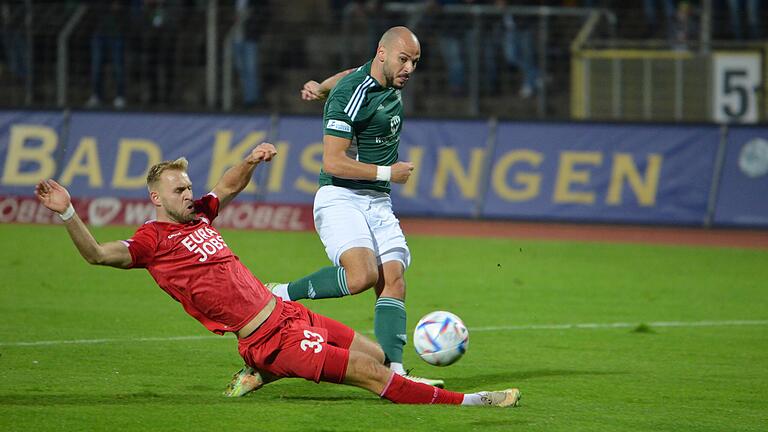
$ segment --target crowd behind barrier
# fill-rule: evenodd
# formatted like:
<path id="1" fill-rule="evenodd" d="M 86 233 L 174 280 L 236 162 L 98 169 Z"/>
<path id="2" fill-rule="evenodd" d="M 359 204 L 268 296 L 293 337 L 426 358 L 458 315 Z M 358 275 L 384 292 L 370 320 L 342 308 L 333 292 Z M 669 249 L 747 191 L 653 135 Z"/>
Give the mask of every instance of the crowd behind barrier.
<path id="1" fill-rule="evenodd" d="M 759 0 L 695 2 L 680 0 L 649 0 L 626 2 L 591 0 L 532 1 L 492 0 L 420 0 L 393 2 L 370 0 L 73 0 L 60 1 L 1 0 L 2 37 L 0 48 L 0 107 L 116 109 L 135 110 L 275 112 L 287 114 L 313 113 L 317 107 L 301 103 L 296 96 L 301 84 L 365 62 L 374 52 L 378 37 L 389 25 L 406 24 L 421 38 L 423 56 L 417 74 L 405 95 L 407 112 L 421 116 L 499 117 L 525 119 L 570 119 L 571 46 L 594 13 L 597 21 L 590 35 L 598 39 L 628 41 L 671 49 L 697 49 L 705 31 L 708 39 L 750 42 L 762 38 L 765 7 Z"/>

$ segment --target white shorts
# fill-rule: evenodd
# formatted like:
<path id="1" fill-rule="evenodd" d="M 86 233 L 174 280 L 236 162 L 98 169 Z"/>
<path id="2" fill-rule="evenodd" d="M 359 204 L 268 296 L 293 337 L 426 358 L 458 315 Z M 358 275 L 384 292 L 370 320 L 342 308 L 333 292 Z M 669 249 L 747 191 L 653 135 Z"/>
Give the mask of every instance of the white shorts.
<path id="1" fill-rule="evenodd" d="M 391 261 L 400 261 L 406 270 L 410 263 L 410 253 L 398 220 L 393 213 L 390 196 L 386 193 L 369 190 L 355 190 L 331 185 L 321 186 L 315 196 L 313 212 L 315 227 L 324 245 L 329 258 L 336 266 L 340 265 L 340 257 L 347 250 L 357 247 L 364 247 L 373 250 L 379 264 Z"/>

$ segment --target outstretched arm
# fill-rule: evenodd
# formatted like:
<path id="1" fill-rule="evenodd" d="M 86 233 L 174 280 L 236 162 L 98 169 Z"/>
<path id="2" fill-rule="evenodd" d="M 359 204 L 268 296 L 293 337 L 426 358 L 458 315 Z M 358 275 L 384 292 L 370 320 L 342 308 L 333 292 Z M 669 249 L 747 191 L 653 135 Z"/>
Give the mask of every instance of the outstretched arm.
<path id="1" fill-rule="evenodd" d="M 251 151 L 249 155 L 240 163 L 227 170 L 212 191 L 219 199 L 220 203 L 220 208 L 222 208 L 238 195 L 249 183 L 253 172 L 256 166 L 262 161 L 270 161 L 277 153 L 275 147 L 269 143 L 262 143 Z"/>
<path id="2" fill-rule="evenodd" d="M 354 67 L 340 72 L 326 79 L 322 83 L 312 80 L 305 83 L 301 91 L 301 96 L 303 100 L 324 100 L 333 88 L 338 82 L 342 78 L 355 70 Z"/>
<path id="3" fill-rule="evenodd" d="M 117 241 L 101 244 L 96 241 L 88 229 L 73 209 L 68 191 L 54 180 L 50 179 L 38 183 L 35 190 L 35 194 L 39 201 L 47 208 L 61 215 L 68 232 L 73 242 L 84 259 L 90 264 L 105 265 L 120 268 L 129 268 L 132 263 L 132 258 L 128 249 L 122 242 Z"/>

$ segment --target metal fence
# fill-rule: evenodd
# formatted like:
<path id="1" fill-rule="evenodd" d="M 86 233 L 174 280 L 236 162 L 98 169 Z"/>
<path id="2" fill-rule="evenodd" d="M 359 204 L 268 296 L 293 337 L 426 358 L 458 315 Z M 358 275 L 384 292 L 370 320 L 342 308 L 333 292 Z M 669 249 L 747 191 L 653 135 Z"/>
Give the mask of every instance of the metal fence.
<path id="1" fill-rule="evenodd" d="M 684 2 L 663 1 L 655 19 L 641 5 L 652 2 L 576 1 L 431 0 L 402 2 L 334 0 L 119 0 L 63 1 L 1 0 L 2 38 L 0 53 L 0 106 L 7 107 L 249 112 L 316 113 L 317 105 L 299 101 L 298 90 L 307 79 L 321 79 L 337 71 L 362 64 L 372 57 L 380 34 L 392 25 L 407 25 L 417 33 L 422 45 L 422 62 L 406 93 L 406 110 L 418 116 L 519 118 L 523 119 L 616 118 L 667 120 L 697 118 L 687 109 L 701 106 L 700 101 L 675 107 L 676 99 L 652 98 L 652 105 L 639 101 L 639 115 L 632 110 L 635 87 L 624 89 L 616 82 L 632 82 L 633 75 L 647 76 L 648 63 L 594 61 L 574 79 L 572 66 L 573 48 L 612 47 L 655 40 L 675 58 L 689 56 L 675 42 Z M 690 37 L 708 44 L 710 38 L 737 38 L 733 20 L 709 0 L 690 10 Z M 695 65 L 669 71 L 650 66 L 654 86 L 660 76 L 682 74 L 684 81 L 695 84 L 702 69 Z M 742 20 L 741 37 L 759 37 L 760 21 L 755 32 L 751 18 Z M 692 85 L 691 101 L 707 99 L 706 91 Z M 589 97 L 589 107 L 580 111 L 572 108 Z M 605 58 L 605 53 L 581 53 L 584 58 Z M 649 100 L 648 91 L 638 93 L 639 100 Z"/>

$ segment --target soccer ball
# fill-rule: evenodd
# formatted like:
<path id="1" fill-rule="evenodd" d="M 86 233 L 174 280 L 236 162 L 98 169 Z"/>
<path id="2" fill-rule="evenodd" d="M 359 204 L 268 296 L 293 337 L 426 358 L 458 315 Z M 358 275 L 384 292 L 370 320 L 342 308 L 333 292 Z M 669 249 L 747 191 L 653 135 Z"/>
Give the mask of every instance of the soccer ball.
<path id="1" fill-rule="evenodd" d="M 434 311 L 424 316 L 415 327 L 413 338 L 415 350 L 422 359 L 428 363 L 437 366 L 448 366 L 460 359 L 466 351 L 468 344 L 468 330 L 460 318 L 454 314 L 444 311 Z"/>

